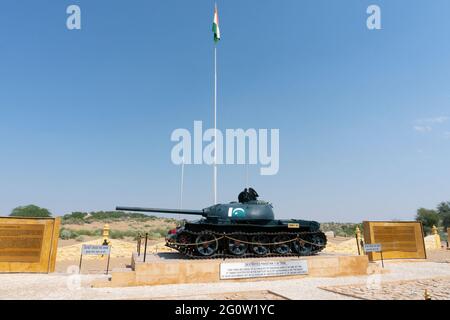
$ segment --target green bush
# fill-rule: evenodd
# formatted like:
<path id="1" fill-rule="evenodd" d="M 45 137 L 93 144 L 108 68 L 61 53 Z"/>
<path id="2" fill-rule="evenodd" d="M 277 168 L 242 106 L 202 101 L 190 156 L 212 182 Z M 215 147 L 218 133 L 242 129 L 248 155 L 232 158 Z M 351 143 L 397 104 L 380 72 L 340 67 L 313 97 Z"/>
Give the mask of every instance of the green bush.
<path id="1" fill-rule="evenodd" d="M 173 229 L 170 227 L 161 227 L 159 228 L 154 228 L 150 230 L 150 232 L 155 233 L 159 233 L 161 235 L 166 235 L 170 229 Z"/>
<path id="2" fill-rule="evenodd" d="M 76 219 L 84 219 L 87 215 L 87 213 L 85 212 L 72 212 L 70 215 L 71 218 Z"/>
<path id="3" fill-rule="evenodd" d="M 122 231 L 114 230 L 110 230 L 110 238 L 115 239 L 123 239 L 127 237 L 134 238 L 132 239 L 137 239 L 138 233 L 138 231 L 132 230 Z"/>
<path id="4" fill-rule="evenodd" d="M 102 230 L 100 229 L 96 229 L 94 230 L 77 230 L 77 233 L 80 235 L 95 237 L 96 236 L 102 236 Z"/>
<path id="5" fill-rule="evenodd" d="M 66 216 L 62 217 L 61 223 L 64 225 L 65 224 L 69 224 L 82 225 L 86 222 L 82 219 L 75 218 L 69 217 L 64 217 Z"/>
<path id="6" fill-rule="evenodd" d="M 363 233 L 363 226 L 360 222 L 359 224 L 355 223 L 342 223 L 331 222 L 327 223 L 321 223 L 321 228 L 322 232 L 333 231 L 336 236 L 351 237 L 355 236 L 355 233 L 356 227 L 360 227 L 361 233 Z"/>
<path id="7" fill-rule="evenodd" d="M 431 234 L 431 232 L 433 225 L 438 226 L 439 226 L 440 222 L 440 218 L 439 213 L 434 210 L 427 209 L 423 208 L 417 209 L 416 220 L 422 223 L 425 234 Z"/>
<path id="8" fill-rule="evenodd" d="M 14 209 L 13 210 L 10 215 L 12 217 L 51 217 L 51 214 L 49 210 L 44 208 L 41 208 L 35 205 L 29 205 L 25 206 L 21 206 Z"/>
<path id="9" fill-rule="evenodd" d="M 162 237 L 164 237 L 159 233 L 155 232 L 151 232 L 150 234 L 149 232 L 149 239 L 156 240 L 154 239 L 158 239 Z"/>
<path id="10" fill-rule="evenodd" d="M 65 229 L 61 229 L 60 234 L 60 238 L 64 240 L 68 240 L 71 239 L 72 235 L 72 232 L 69 230 Z"/>
<path id="11" fill-rule="evenodd" d="M 99 237 L 103 234 L 101 229 L 91 230 L 76 230 L 66 229 L 62 228 L 60 232 L 60 238 L 65 240 L 70 239 L 75 239 L 80 236 Z"/>

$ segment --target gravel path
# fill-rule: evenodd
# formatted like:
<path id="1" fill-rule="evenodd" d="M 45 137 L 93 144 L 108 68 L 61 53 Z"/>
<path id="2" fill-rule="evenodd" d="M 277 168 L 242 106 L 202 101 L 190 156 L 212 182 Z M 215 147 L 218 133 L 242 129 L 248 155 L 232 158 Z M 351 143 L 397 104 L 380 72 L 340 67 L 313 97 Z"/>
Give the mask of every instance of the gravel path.
<path id="1" fill-rule="evenodd" d="M 106 279 L 106 275 L 83 275 L 58 273 L 49 275 L 45 274 L 0 274 L 0 299 L 141 299 L 172 298 L 190 296 L 194 297 L 212 294 L 253 291 L 269 291 L 290 299 L 356 299 L 351 297 L 321 289 L 320 287 L 355 285 L 375 286 L 380 283 L 404 280 L 425 279 L 450 277 L 450 264 L 434 262 L 385 262 L 387 273 L 368 276 L 325 278 L 305 278 L 293 280 L 262 281 L 252 282 L 227 282 L 200 284 L 189 284 L 150 286 L 119 288 L 91 288 L 90 283 L 96 279 Z"/>

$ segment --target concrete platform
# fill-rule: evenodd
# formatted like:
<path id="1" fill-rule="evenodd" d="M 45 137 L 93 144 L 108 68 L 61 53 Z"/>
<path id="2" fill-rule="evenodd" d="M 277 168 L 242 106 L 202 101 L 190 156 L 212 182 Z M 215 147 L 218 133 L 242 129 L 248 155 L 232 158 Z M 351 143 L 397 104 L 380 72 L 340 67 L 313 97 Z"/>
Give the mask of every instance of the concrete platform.
<path id="1" fill-rule="evenodd" d="M 364 275 L 368 274 L 369 268 L 368 256 L 319 254 L 321 255 L 305 257 L 280 257 L 258 258 L 236 259 L 221 259 L 197 260 L 187 259 L 176 253 L 163 253 L 147 255 L 145 263 L 141 254 L 140 258 L 136 253 L 132 255 L 131 268 L 125 269 L 113 269 L 110 281 L 105 281 L 94 283 L 93 287 L 117 287 L 193 283 L 233 282 L 234 281 L 244 282 L 253 281 L 288 279 L 295 279 L 307 277 L 330 277 Z M 240 279 L 220 280 L 220 264 L 225 263 L 269 261 L 288 261 L 291 260 L 306 260 L 308 267 L 308 275 L 297 275 Z"/>

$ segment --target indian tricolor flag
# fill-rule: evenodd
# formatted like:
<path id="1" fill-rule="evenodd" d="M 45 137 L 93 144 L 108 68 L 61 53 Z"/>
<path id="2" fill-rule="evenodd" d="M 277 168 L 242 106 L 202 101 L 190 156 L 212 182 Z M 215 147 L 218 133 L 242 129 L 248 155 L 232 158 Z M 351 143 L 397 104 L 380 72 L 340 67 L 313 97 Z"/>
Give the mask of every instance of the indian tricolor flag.
<path id="1" fill-rule="evenodd" d="M 220 35 L 219 22 L 217 6 L 215 7 L 214 16 L 212 30 L 214 33 L 214 41 L 217 43 L 220 39 Z"/>

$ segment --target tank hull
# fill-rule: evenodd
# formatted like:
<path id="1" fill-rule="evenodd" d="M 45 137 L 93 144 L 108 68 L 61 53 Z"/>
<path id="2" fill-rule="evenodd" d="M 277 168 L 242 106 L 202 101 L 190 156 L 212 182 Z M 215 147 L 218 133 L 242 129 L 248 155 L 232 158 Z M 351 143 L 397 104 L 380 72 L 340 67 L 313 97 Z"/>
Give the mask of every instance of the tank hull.
<path id="1" fill-rule="evenodd" d="M 308 256 L 316 254 L 325 248 L 327 240 L 325 234 L 319 230 L 320 225 L 316 221 L 294 220 L 267 220 L 237 221 L 232 223 L 225 221 L 213 221 L 206 219 L 200 221 L 187 223 L 166 238 L 166 246 L 175 249 L 185 256 L 192 258 L 221 258 L 225 257 L 234 258 L 300 255 Z"/>

